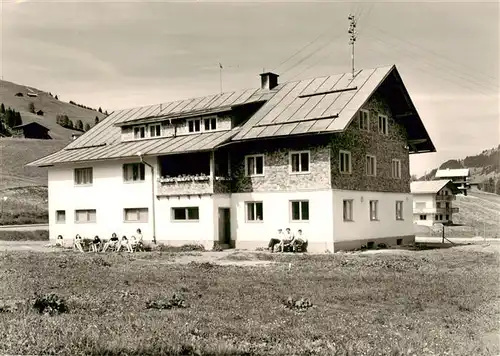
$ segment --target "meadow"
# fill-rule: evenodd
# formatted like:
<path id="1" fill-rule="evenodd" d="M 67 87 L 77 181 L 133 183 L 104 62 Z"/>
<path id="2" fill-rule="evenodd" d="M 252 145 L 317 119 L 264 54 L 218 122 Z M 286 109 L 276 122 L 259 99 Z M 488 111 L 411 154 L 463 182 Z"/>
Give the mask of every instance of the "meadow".
<path id="1" fill-rule="evenodd" d="M 2 253 L 0 260 L 0 341 L 0 354 L 119 355 L 440 355 L 498 355 L 498 318 L 500 310 L 498 283 L 499 247 L 465 246 L 438 250 L 303 255 L 233 252 L 219 255 L 224 257 L 208 262 L 202 257 L 218 253 L 182 253 L 160 252 L 125 254 L 78 254 L 71 251 L 45 253 L 15 252 Z M 251 260 L 268 261 L 265 265 L 242 264 Z M 191 262 L 177 263 L 182 256 L 191 258 Z M 52 302 L 52 308 L 43 309 Z"/>

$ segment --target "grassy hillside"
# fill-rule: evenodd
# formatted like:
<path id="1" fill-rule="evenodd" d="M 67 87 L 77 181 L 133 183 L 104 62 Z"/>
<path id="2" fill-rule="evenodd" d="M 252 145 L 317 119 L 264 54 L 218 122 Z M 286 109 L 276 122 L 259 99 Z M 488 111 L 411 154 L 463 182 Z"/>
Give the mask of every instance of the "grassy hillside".
<path id="1" fill-rule="evenodd" d="M 1 138 L 0 141 L 0 189 L 24 186 L 39 185 L 47 185 L 47 168 L 25 167 L 26 164 L 39 158 L 60 150 L 70 142 L 67 140 L 42 140 Z"/>
<path id="2" fill-rule="evenodd" d="M 82 121 L 84 125 L 87 123 L 93 127 L 96 115 L 101 121 L 106 115 L 93 110 L 82 108 L 64 101 L 57 100 L 48 93 L 38 89 L 16 84 L 11 82 L 0 80 L 0 103 L 4 103 L 5 107 L 10 107 L 20 112 L 24 123 L 36 121 L 51 129 L 49 133 L 53 139 L 69 140 L 75 131 L 64 128 L 56 124 L 56 115 L 67 115 L 75 124 L 78 119 Z M 32 101 L 36 111 L 40 110 L 44 111 L 44 116 L 39 116 L 29 113 L 29 106 Z M 27 92 L 33 92 L 37 94 L 37 97 L 29 97 Z M 22 97 L 16 96 L 16 93 L 23 93 Z"/>

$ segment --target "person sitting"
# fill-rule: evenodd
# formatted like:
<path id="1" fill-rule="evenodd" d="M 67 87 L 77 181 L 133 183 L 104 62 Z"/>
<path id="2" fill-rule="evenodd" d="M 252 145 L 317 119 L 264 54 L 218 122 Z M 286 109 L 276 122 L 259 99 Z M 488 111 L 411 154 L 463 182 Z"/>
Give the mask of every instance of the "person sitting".
<path id="1" fill-rule="evenodd" d="M 271 253 L 275 251 L 274 250 L 275 245 L 280 244 L 282 242 L 284 234 L 283 235 L 283 230 L 280 228 L 278 231 L 276 236 L 272 238 L 271 239 L 269 243 L 268 248 L 271 252 Z"/>
<path id="2" fill-rule="evenodd" d="M 64 243 L 63 244 L 63 239 L 62 235 L 58 235 L 56 241 L 55 246 L 58 247 L 63 247 Z"/>
<path id="3" fill-rule="evenodd" d="M 140 228 L 139 227 L 136 231 L 136 248 L 143 250 L 144 250 L 143 234 L 142 233 Z"/>
<path id="4" fill-rule="evenodd" d="M 124 235 L 123 235 L 119 243 L 116 251 L 119 252 L 122 246 L 127 248 L 128 252 L 133 252 L 132 249 L 132 248 L 126 236 Z"/>
<path id="5" fill-rule="evenodd" d="M 292 233 L 290 228 L 286 228 L 280 247 L 281 247 L 281 252 L 283 252 L 285 248 L 285 247 L 292 246 L 292 245 L 294 238 L 294 234 Z"/>
<path id="6" fill-rule="evenodd" d="M 299 247 L 301 250 L 305 250 L 307 248 L 307 244 L 308 242 L 307 238 L 303 233 L 301 229 L 299 229 L 297 234 L 293 240 L 292 244 L 292 248 L 294 252 L 298 250 Z"/>
<path id="7" fill-rule="evenodd" d="M 109 247 L 116 248 L 117 245 L 119 241 L 118 237 L 116 233 L 113 233 L 111 239 L 107 242 L 105 244 L 103 248 L 102 252 L 105 252 Z"/>
<path id="8" fill-rule="evenodd" d="M 83 242 L 82 237 L 78 234 L 76 234 L 74 242 L 74 247 L 78 249 L 79 251 L 83 253 L 84 252 L 82 244 Z"/>
<path id="9" fill-rule="evenodd" d="M 92 251 L 94 252 L 98 252 L 101 244 L 101 242 L 100 238 L 96 235 L 93 240 L 92 243 Z"/>

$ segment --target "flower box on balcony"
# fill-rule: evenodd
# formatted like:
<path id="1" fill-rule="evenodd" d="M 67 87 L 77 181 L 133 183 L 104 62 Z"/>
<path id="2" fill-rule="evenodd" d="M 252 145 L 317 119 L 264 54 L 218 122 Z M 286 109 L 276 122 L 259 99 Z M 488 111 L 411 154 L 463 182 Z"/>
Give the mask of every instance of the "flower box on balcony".
<path id="1" fill-rule="evenodd" d="M 176 177 L 162 177 L 157 180 L 161 183 L 172 183 L 191 182 L 198 182 L 209 181 L 211 177 L 207 176 L 180 176 Z"/>

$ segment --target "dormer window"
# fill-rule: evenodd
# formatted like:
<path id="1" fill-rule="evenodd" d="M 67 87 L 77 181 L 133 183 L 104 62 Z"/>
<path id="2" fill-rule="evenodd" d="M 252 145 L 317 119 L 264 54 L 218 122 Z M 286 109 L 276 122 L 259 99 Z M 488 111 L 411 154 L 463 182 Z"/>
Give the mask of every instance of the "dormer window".
<path id="1" fill-rule="evenodd" d="M 134 130 L 134 138 L 136 139 L 140 139 L 145 138 L 145 127 L 143 126 L 139 127 L 135 127 Z"/>
<path id="2" fill-rule="evenodd" d="M 149 126 L 150 132 L 150 136 L 151 138 L 156 137 L 160 137 L 161 135 L 161 124 L 154 124 L 156 125 L 151 125 Z"/>
<path id="3" fill-rule="evenodd" d="M 216 122 L 217 122 L 216 118 L 205 118 L 204 121 L 204 130 L 207 131 L 216 130 Z"/>
<path id="4" fill-rule="evenodd" d="M 190 133 L 195 132 L 200 132 L 201 130 L 201 120 L 199 119 L 188 120 L 188 130 Z"/>

